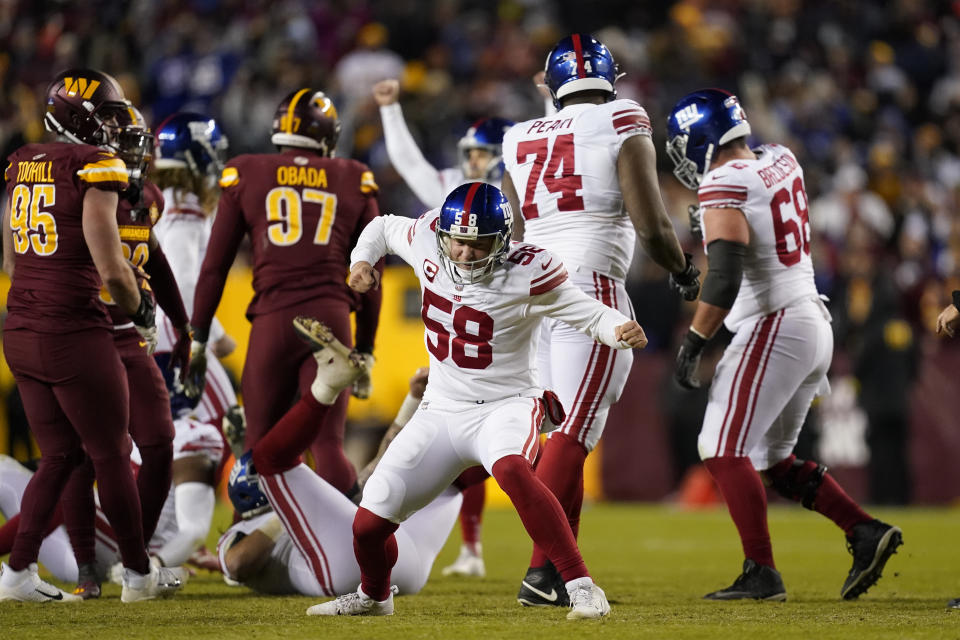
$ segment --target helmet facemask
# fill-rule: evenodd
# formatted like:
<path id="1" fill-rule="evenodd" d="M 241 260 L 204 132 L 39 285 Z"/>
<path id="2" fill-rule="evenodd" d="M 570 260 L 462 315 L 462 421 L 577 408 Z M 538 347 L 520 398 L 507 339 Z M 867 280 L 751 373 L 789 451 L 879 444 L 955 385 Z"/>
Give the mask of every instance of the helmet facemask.
<path id="1" fill-rule="evenodd" d="M 491 234 L 478 235 L 476 227 L 458 227 L 458 232 L 449 232 L 441 229 L 437 230 L 437 242 L 441 263 L 455 284 L 474 284 L 487 278 L 504 260 L 510 239 L 500 232 Z M 453 239 L 465 241 L 481 240 L 491 238 L 489 254 L 477 260 L 467 261 L 456 261 L 451 255 L 451 245 Z"/>
<path id="2" fill-rule="evenodd" d="M 666 143 L 666 151 L 668 156 L 674 164 L 673 174 L 686 188 L 697 191 L 706 169 L 710 164 L 714 148 L 712 143 L 708 144 L 705 153 L 703 167 L 699 167 L 697 163 L 685 155 L 689 141 L 689 133 L 675 136 Z"/>

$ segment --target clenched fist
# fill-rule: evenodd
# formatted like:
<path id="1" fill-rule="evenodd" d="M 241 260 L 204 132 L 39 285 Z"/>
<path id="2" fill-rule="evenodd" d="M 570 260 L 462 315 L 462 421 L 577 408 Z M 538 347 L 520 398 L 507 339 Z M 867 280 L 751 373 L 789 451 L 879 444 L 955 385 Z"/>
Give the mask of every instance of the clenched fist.
<path id="1" fill-rule="evenodd" d="M 374 99 L 379 106 L 387 106 L 397 102 L 399 94 L 399 82 L 395 79 L 388 79 L 377 82 L 372 89 Z"/>
<path id="2" fill-rule="evenodd" d="M 348 284 L 350 288 L 360 293 L 365 293 L 370 290 L 379 286 L 380 276 L 379 272 L 375 269 L 367 262 L 361 261 L 352 266 L 348 280 Z"/>
<path id="3" fill-rule="evenodd" d="M 644 348 L 648 341 L 642 328 L 636 321 L 631 320 L 615 328 L 615 338 L 620 341 L 626 343 L 632 348 Z"/>

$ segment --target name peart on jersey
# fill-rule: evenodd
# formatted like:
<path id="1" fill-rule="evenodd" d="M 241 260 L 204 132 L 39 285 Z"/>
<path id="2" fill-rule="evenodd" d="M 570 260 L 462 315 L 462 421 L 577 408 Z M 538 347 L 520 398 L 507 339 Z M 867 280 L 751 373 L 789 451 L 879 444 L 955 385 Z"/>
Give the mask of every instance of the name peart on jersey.
<path id="1" fill-rule="evenodd" d="M 364 229 L 351 256 L 351 265 L 364 261 L 374 264 L 386 253 L 397 254 L 413 268 L 421 282 L 422 304 L 421 314 L 425 327 L 425 344 L 430 355 L 431 375 L 424 399 L 429 400 L 488 401 L 514 396 L 536 396 L 541 394 L 535 366 L 536 346 L 535 333 L 542 317 L 551 317 L 565 322 L 610 346 L 624 348 L 614 337 L 614 327 L 629 321 L 627 317 L 586 295 L 568 280 L 567 271 L 559 257 L 544 249 L 528 244 L 513 244 L 505 262 L 484 281 L 468 285 L 456 285 L 441 265 L 435 231 L 440 211 L 435 209 L 414 220 L 396 216 L 383 216 L 374 220 Z"/>
<path id="2" fill-rule="evenodd" d="M 750 244 L 747 249 L 741 286 L 737 297 L 725 321 L 726 326 L 733 332 L 748 319 L 774 312 L 800 299 L 817 295 L 810 251 L 810 224 L 802 169 L 791 151 L 782 145 L 768 144 L 755 149 L 756 159 L 736 159 L 706 173 L 698 192 L 700 208 L 732 208 L 741 210 L 750 228 Z"/>
<path id="3" fill-rule="evenodd" d="M 519 123 L 506 133 L 503 145 L 504 161 L 520 199 L 525 228 L 524 240 L 555 252 L 569 267 L 582 266 L 620 281 L 624 280 L 631 261 L 636 238 L 633 226 L 624 208 L 617 174 L 617 159 L 623 142 L 634 135 L 652 135 L 649 119 L 644 109 L 635 101 L 622 99 L 603 104 L 584 104 L 570 105 L 551 116 Z"/>

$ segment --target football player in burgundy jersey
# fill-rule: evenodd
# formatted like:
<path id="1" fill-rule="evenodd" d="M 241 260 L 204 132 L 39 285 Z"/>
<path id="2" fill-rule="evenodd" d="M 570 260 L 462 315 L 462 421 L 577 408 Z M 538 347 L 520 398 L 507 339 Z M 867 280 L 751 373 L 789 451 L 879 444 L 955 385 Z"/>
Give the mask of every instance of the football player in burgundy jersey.
<path id="1" fill-rule="evenodd" d="M 343 344 L 352 345 L 349 312 L 357 310 L 356 349 L 371 362 L 381 294 L 355 296 L 346 285 L 348 254 L 363 227 L 379 214 L 376 196 L 378 188 L 369 169 L 360 162 L 333 157 L 339 129 L 336 109 L 328 97 L 318 90 L 303 88 L 288 95 L 280 104 L 274 117 L 272 142 L 279 147 L 279 153 L 242 155 L 233 159 L 225 166 L 220 181 L 222 192 L 195 294 L 192 321 L 195 333 L 191 366 L 197 374 L 204 367 L 207 334 L 240 242 L 248 235 L 252 244 L 254 296 L 246 312 L 252 326 L 241 382 L 247 424 L 244 449 L 251 449 L 291 407 L 298 393 L 307 394 L 317 366 L 308 346 L 298 339 L 291 327 L 292 318 L 303 313 L 325 322 Z M 348 393 L 343 393 L 320 426 L 311 449 L 319 475 L 348 496 L 356 490 L 356 471 L 343 454 L 342 447 Z"/>
<path id="2" fill-rule="evenodd" d="M 695 299 L 699 288 L 698 271 L 683 252 L 660 196 L 650 121 L 644 109 L 633 100 L 616 98 L 615 84 L 620 75 L 612 54 L 602 43 L 587 34 L 573 34 L 559 41 L 547 56 L 544 80 L 559 111 L 551 115 L 517 124 L 504 137 L 503 151 L 506 168 L 502 189 L 517 213 L 515 236 L 556 253 L 568 267 L 571 279 L 583 292 L 631 316 L 634 312 L 624 284 L 637 239 L 652 259 L 671 273 L 671 281 L 689 301 Z M 632 353 L 613 350 L 557 322 L 544 321 L 537 364 L 543 385 L 556 391 L 567 413 L 563 426 L 550 435 L 537 466 L 537 474 L 555 494 L 565 510 L 574 533 L 578 533 L 583 494 L 583 468 L 587 454 L 599 443 L 610 407 L 619 399 L 632 367 Z M 556 572 L 542 550 L 535 547 L 518 595 L 520 604 L 536 606 L 565 605 Z M 546 598 L 555 588 L 560 598 Z"/>
<path id="3" fill-rule="evenodd" d="M 693 320 L 676 359 L 675 379 L 686 388 L 699 387 L 697 372 L 703 347 L 723 323 L 735 334 L 718 364 L 698 441 L 699 454 L 719 487 L 739 533 L 745 558 L 742 573 L 731 586 L 705 595 L 709 600 L 785 600 L 787 591 L 775 566 L 767 519 L 766 486 L 835 522 L 845 533 L 854 561 L 841 588 L 841 598 L 854 600 L 877 582 L 888 559 L 902 542 L 901 530 L 871 517 L 848 496 L 821 463 L 797 458 L 793 451 L 813 398 L 830 390 L 827 375 L 834 349 L 830 315 L 820 298 L 815 285 L 803 171 L 792 151 L 782 145 L 766 144 L 751 149 L 746 142 L 752 131 L 736 96 L 715 88 L 690 93 L 677 102 L 669 114 L 667 152 L 674 164 L 674 175 L 688 188 L 697 190 L 709 268 Z"/>
<path id="4" fill-rule="evenodd" d="M 151 355 L 156 343 L 155 330 L 142 336 L 104 287 L 101 291 L 101 299 L 107 307 L 114 330 L 114 340 L 125 370 L 130 400 L 129 432 L 137 446 L 142 461 L 136 478 L 141 504 L 144 539 L 150 541 L 155 530 L 171 483 L 174 429 L 164 377 Z M 163 209 L 163 198 L 159 188 L 145 178 L 153 147 L 153 137 L 138 109 L 128 103 L 131 120 L 118 134 L 118 155 L 127 165 L 129 186 L 120 195 L 116 216 L 123 254 L 132 265 L 143 295 L 155 295 L 158 302 L 179 329 L 177 345 L 171 364 L 186 372 L 189 358 L 190 333 L 187 316 L 172 273 L 152 231 Z M 93 492 L 94 469 L 88 462 L 75 473 L 87 473 L 87 482 L 71 481 L 63 499 L 65 520 L 79 568 L 78 586 L 74 593 L 87 599 L 99 596 L 99 581 L 95 561 L 95 506 Z"/>
<path id="5" fill-rule="evenodd" d="M 21 523 L 9 559 L 0 576 L 0 600 L 47 601 L 81 600 L 40 580 L 35 564 L 45 528 L 72 473 L 89 456 L 99 481 L 103 507 L 115 532 L 125 568 L 122 601 L 127 602 L 157 597 L 180 587 L 179 579 L 150 566 L 144 547 L 140 504 L 129 461 L 130 447 L 127 437 L 129 398 L 123 367 L 112 336 L 110 319 L 98 295 L 103 285 L 135 326 L 148 333 L 153 324 L 153 298 L 139 288 L 133 271 L 123 254 L 116 219 L 119 193 L 129 186 L 125 164 L 113 152 L 120 126 L 130 118 L 121 88 L 111 76 L 92 69 L 73 69 L 60 73 L 48 87 L 45 124 L 60 137 L 57 142 L 26 145 L 11 155 L 6 170 L 8 203 L 3 218 L 4 268 L 12 280 L 4 329 L 4 352 L 19 387 L 32 430 L 42 450 L 41 464 L 25 490 Z"/>

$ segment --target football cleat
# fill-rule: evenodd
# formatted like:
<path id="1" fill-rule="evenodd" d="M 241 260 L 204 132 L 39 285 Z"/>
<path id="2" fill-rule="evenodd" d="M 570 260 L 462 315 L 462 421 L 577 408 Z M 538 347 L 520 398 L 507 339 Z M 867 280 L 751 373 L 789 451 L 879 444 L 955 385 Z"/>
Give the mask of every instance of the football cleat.
<path id="1" fill-rule="evenodd" d="M 72 594 L 79 596 L 84 600 L 99 598 L 101 594 L 101 587 L 99 578 L 98 578 L 95 565 L 91 563 L 83 563 L 78 565 L 78 583 Z"/>
<path id="2" fill-rule="evenodd" d="M 311 387 L 312 394 L 318 402 L 329 405 L 333 403 L 342 390 L 352 385 L 367 370 L 367 365 L 359 353 L 350 349 L 340 342 L 325 324 L 313 318 L 305 316 L 297 316 L 293 322 L 294 328 L 300 337 L 309 344 L 318 365 L 316 376 Z"/>
<path id="3" fill-rule="evenodd" d="M 948 600 L 947 607 L 949 609 L 960 609 L 960 598 L 956 598 L 949 601 Z"/>
<path id="4" fill-rule="evenodd" d="M 841 590 L 842 598 L 848 600 L 855 599 L 865 592 L 877 582 L 886 563 L 890 557 L 903 542 L 901 529 L 875 519 L 854 526 L 852 535 L 847 538 L 848 551 L 853 555 L 853 564 Z"/>
<path id="5" fill-rule="evenodd" d="M 543 566 L 535 568 L 529 568 L 521 584 L 521 588 L 517 596 L 518 602 L 524 606 L 551 606 L 564 607 L 569 606 L 570 602 L 565 583 L 551 562 Z"/>
<path id="6" fill-rule="evenodd" d="M 743 600 L 747 599 L 777 601 L 786 601 L 786 591 L 780 573 L 773 567 L 757 564 L 753 559 L 745 559 L 743 566 L 743 571 L 730 587 L 706 594 L 703 599 L 712 600 Z"/>
<path id="7" fill-rule="evenodd" d="M 569 586 L 565 588 L 568 594 L 571 609 L 566 618 L 572 620 L 579 619 L 594 619 L 609 615 L 610 607 L 603 590 L 593 582 L 589 577 L 572 580 Z"/>
<path id="8" fill-rule="evenodd" d="M 461 549 L 457 558 L 453 563 L 442 570 L 442 576 L 448 576 L 453 575 L 471 577 L 485 577 L 485 567 L 482 555 L 482 547 L 478 542 L 473 550 L 467 545 L 461 545 Z"/>
<path id="9" fill-rule="evenodd" d="M 154 599 L 158 597 L 165 598 L 173 596 L 182 586 L 182 582 L 176 571 L 169 568 L 157 566 L 151 562 L 149 574 L 143 575 L 129 569 L 124 569 L 121 599 L 122 603 L 129 603 Z"/>
<path id="10" fill-rule="evenodd" d="M 388 598 L 384 601 L 376 601 L 368 596 L 358 587 L 357 591 L 340 596 L 333 600 L 315 605 L 307 609 L 307 615 L 324 615 L 328 616 L 353 615 L 386 616 L 394 614 L 394 595 L 399 589 L 395 586 L 391 586 Z"/>
<path id="11" fill-rule="evenodd" d="M 64 591 L 41 579 L 38 574 L 38 567 L 37 563 L 31 563 L 26 569 L 19 571 L 14 571 L 5 563 L 0 563 L 0 601 L 39 602 L 81 602 L 84 598 Z"/>

